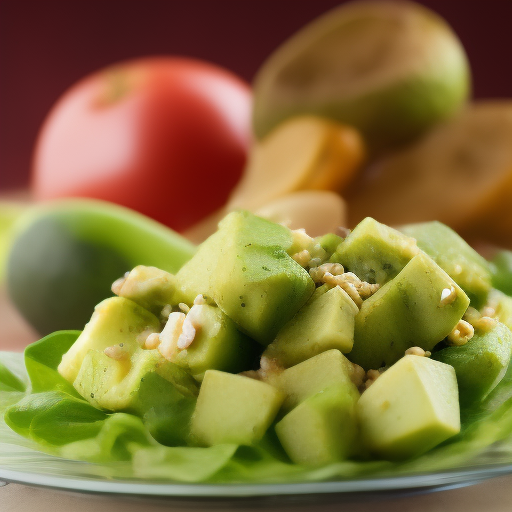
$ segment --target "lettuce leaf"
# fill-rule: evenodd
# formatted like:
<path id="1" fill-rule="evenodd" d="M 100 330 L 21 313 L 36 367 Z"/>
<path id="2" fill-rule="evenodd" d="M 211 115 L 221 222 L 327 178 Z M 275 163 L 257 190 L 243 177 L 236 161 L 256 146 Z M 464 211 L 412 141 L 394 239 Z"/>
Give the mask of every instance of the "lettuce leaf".
<path id="1" fill-rule="evenodd" d="M 25 365 L 32 387 L 32 392 L 55 391 L 60 391 L 76 397 L 81 398 L 72 385 L 58 373 L 57 368 L 61 361 L 63 354 L 67 352 L 79 336 L 80 331 L 57 331 L 28 346 L 24 352 L 24 357 Z"/>
<path id="2" fill-rule="evenodd" d="M 133 453 L 133 467 L 134 475 L 143 478 L 171 480 L 191 483 L 209 480 L 213 476 L 229 462 L 239 446 L 227 444 L 213 446 L 208 448 L 194 447 L 173 447 L 157 446 L 149 448 L 141 448 Z"/>
<path id="3" fill-rule="evenodd" d="M 22 380 L 14 373 L 10 370 L 3 364 L 0 361 L 0 390 L 3 391 L 25 392 L 26 388 L 26 383 Z"/>
<path id="4" fill-rule="evenodd" d="M 72 442 L 61 447 L 59 452 L 61 456 L 73 460 L 82 460 L 94 462 L 130 461 L 133 454 L 143 448 L 158 444 L 151 436 L 139 418 L 130 414 L 120 413 L 113 413 L 103 420 L 97 433 L 85 439 Z"/>
<path id="5" fill-rule="evenodd" d="M 17 402 L 24 396 L 29 385 L 29 379 L 25 367 L 22 355 L 18 353 L 0 352 L 0 416 L 6 407 Z"/>
<path id="6" fill-rule="evenodd" d="M 60 391 L 45 392 L 27 395 L 14 405 L 8 408 L 4 417 L 6 424 L 14 431 L 43 445 L 58 447 L 71 442 L 96 436 L 101 428 L 101 423 L 108 417 L 105 413 L 95 408 L 85 401 L 68 395 Z"/>

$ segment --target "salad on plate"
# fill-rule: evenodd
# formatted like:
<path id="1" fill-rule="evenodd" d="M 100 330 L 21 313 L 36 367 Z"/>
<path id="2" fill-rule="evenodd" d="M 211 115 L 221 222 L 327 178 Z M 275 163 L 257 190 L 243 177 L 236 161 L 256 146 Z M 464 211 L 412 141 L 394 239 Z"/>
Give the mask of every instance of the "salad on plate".
<path id="1" fill-rule="evenodd" d="M 2 357 L 1 394 L 7 440 L 66 459 L 92 462 L 112 476 L 163 479 L 190 482 L 274 482 L 329 479 L 445 469 L 471 463 L 490 445 L 499 445 L 510 455 L 512 423 L 512 298 L 492 287 L 492 266 L 450 229 L 439 223 L 408 225 L 397 231 L 368 217 L 344 237 L 332 233 L 312 239 L 304 230 L 293 230 L 241 210 L 224 217 L 215 233 L 199 246 L 193 257 L 174 275 L 155 267 L 137 266 L 112 284 L 114 295 L 98 304 L 83 331 L 59 331 L 26 348 L 24 357 Z"/>

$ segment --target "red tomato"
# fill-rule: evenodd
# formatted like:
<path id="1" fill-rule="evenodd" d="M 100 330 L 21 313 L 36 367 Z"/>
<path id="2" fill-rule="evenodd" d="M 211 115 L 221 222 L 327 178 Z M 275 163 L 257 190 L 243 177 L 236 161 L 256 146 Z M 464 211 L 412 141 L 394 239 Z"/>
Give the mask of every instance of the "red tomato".
<path id="1" fill-rule="evenodd" d="M 126 206 L 152 217 L 181 232 L 222 206 L 242 174 L 250 141 L 251 92 L 248 85 L 232 74 L 214 65 L 191 59 L 155 57 L 126 62 L 105 69 L 87 77 L 68 90 L 52 109 L 41 128 L 35 151 L 32 183 L 36 198 L 43 200 L 61 197 L 88 197 L 106 200 Z"/>

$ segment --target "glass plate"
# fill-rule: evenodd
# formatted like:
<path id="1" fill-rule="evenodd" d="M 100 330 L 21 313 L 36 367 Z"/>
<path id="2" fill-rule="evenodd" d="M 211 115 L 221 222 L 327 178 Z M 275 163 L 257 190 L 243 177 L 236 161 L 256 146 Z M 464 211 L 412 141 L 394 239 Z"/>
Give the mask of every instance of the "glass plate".
<path id="1" fill-rule="evenodd" d="M 201 499 L 208 498 L 218 498 L 289 497 L 302 495 L 326 495 L 352 493 L 373 493 L 389 491 L 428 491 L 454 488 L 476 484 L 490 478 L 512 473 L 512 464 L 483 469 L 474 469 L 397 477 L 326 482 L 274 484 L 175 484 L 143 481 L 139 480 L 115 481 L 81 477 L 77 475 L 57 476 L 46 473 L 25 472 L 0 468 L 0 479 L 8 482 L 39 486 L 62 490 L 82 492 L 120 495 L 173 497 Z"/>
<path id="2" fill-rule="evenodd" d="M 1 452 L 0 479 L 8 482 L 25 484 L 70 491 L 132 496 L 186 498 L 190 500 L 246 498 L 271 498 L 313 497 L 328 499 L 329 495 L 364 494 L 366 495 L 392 491 L 397 492 L 424 492 L 472 485 L 493 477 L 512 474 L 512 463 L 490 464 L 483 459 L 501 457 L 499 448 L 490 448 L 480 459 L 482 465 L 446 471 L 379 477 L 375 477 L 319 482 L 302 482 L 278 484 L 188 484 L 146 480 L 141 478 L 112 478 L 111 474 L 122 475 L 124 463 L 101 465 L 77 461 L 66 461 L 22 446 L 14 447 L 10 446 L 9 453 Z M 0 441 L 0 451 L 7 445 Z"/>

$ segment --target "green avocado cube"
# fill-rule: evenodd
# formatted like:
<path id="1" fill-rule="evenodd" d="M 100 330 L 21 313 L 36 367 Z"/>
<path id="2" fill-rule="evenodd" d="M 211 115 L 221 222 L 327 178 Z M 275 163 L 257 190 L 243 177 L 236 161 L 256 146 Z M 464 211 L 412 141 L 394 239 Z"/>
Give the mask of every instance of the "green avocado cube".
<path id="1" fill-rule="evenodd" d="M 242 332 L 264 345 L 268 345 L 282 326 L 304 305 L 314 291 L 314 283 L 307 271 L 291 258 L 287 252 L 293 244 L 293 235 L 289 229 L 258 217 L 248 212 L 241 211 L 230 213 L 220 222 L 218 231 L 203 243 L 194 257 L 178 271 L 177 277 L 181 290 L 188 301 L 192 301 L 197 294 L 203 294 L 212 299 L 228 317 L 234 321 Z"/>
<path id="2" fill-rule="evenodd" d="M 287 367 L 292 366 L 330 349 L 337 349 L 343 353 L 351 352 L 354 341 L 354 322 L 359 310 L 354 302 L 342 288 L 337 286 L 331 289 L 321 287 L 316 291 L 312 298 L 279 332 L 276 338 L 265 350 L 264 355 L 273 359 L 277 359 L 282 366 Z"/>
<path id="3" fill-rule="evenodd" d="M 469 299 L 459 286 L 426 254 L 420 253 L 409 262 L 396 278 L 382 286 L 374 295 L 364 301 L 359 313 L 355 319 L 354 346 L 347 358 L 368 370 L 391 365 L 403 356 L 405 351 L 412 346 L 418 346 L 429 352 L 452 331 L 464 314 L 469 304 Z"/>
<path id="4" fill-rule="evenodd" d="M 457 384 L 455 370 L 449 365 L 420 356 L 409 355 L 402 358 L 381 375 L 361 396 L 357 404 L 357 412 L 360 423 L 363 442 L 370 451 L 380 457 L 392 460 L 406 459 L 426 452 L 460 431 L 460 415 Z"/>
<path id="5" fill-rule="evenodd" d="M 507 326 L 512 331 L 512 297 L 505 294 L 497 290 L 491 290 L 489 297 L 489 303 L 495 311 L 495 318 L 499 321 Z"/>
<path id="6" fill-rule="evenodd" d="M 198 325 L 197 332 L 191 345 L 185 349 L 176 349 L 170 360 L 189 371 L 197 380 L 202 380 L 205 372 L 210 369 L 218 370 L 232 373 L 236 373 L 248 370 L 252 367 L 259 353 L 259 345 L 238 330 L 235 323 L 217 307 L 204 304 L 202 305 L 193 305 L 195 321 Z"/>
<path id="7" fill-rule="evenodd" d="M 180 301 L 180 294 L 177 288 L 176 280 L 175 276 L 163 270 L 153 267 L 141 265 L 137 266 L 122 278 L 115 282 L 112 288 L 115 294 L 133 301 L 156 315 L 160 314 L 163 307 L 167 305 L 177 305 Z"/>
<path id="8" fill-rule="evenodd" d="M 226 373 L 214 370 L 208 370 L 205 374 L 201 387 L 195 411 L 192 418 L 191 429 L 192 438 L 199 444 L 209 446 L 219 444 L 230 444 L 249 445 L 253 444 L 261 439 L 273 421 L 279 410 L 284 398 L 283 394 L 274 387 L 266 383 L 248 377 Z"/>
<path id="9" fill-rule="evenodd" d="M 468 244 L 454 230 L 439 222 L 435 221 L 425 223 L 413 224 L 401 227 L 400 231 L 407 235 L 416 239 L 418 247 L 426 253 L 463 289 L 470 299 L 473 306 L 478 308 L 484 305 L 491 287 L 491 271 L 489 263 Z"/>
<path id="10" fill-rule="evenodd" d="M 357 275 L 361 280 L 371 283 L 383 284 L 396 276 L 414 256 L 420 252 L 415 240 L 392 228 L 378 222 L 371 217 L 367 217 L 359 223 L 343 242 L 339 245 L 331 260 L 342 263 L 347 269 Z"/>
<path id="11" fill-rule="evenodd" d="M 315 242 L 319 244 L 326 253 L 327 258 L 330 258 L 336 251 L 339 245 L 343 242 L 343 238 L 333 233 L 328 233 L 324 235 L 316 238 L 315 237 Z"/>
<path id="12" fill-rule="evenodd" d="M 127 359 L 113 359 L 101 351 L 91 350 L 86 354 L 78 374 L 73 384 L 76 390 L 95 407 L 112 411 L 124 411 L 140 416 L 154 437 L 163 444 L 183 444 L 188 437 L 190 420 L 195 404 L 195 398 L 198 392 L 197 385 L 190 375 L 184 370 L 163 358 L 157 350 L 146 350 L 139 348 Z"/>
<path id="13" fill-rule="evenodd" d="M 223 264 L 224 243 L 229 243 L 229 239 L 238 237 L 242 245 L 282 249 L 287 252 L 293 245 L 293 236 L 290 230 L 281 225 L 262 219 L 244 211 L 230 213 L 219 222 L 218 230 L 202 243 L 200 244 L 196 253 L 179 271 L 176 276 L 183 294 L 187 302 L 192 302 L 197 295 L 202 294 L 213 297 L 214 285 L 213 281 L 217 268 Z"/>
<path id="14" fill-rule="evenodd" d="M 512 355 L 512 331 L 497 321 L 495 326 L 489 332 L 476 331 L 474 336 L 464 345 L 456 347 L 448 347 L 433 353 L 432 358 L 452 366 L 455 370 L 459 388 L 461 406 L 467 406 L 484 399 L 499 383 L 507 371 Z"/>
<path id="15" fill-rule="evenodd" d="M 502 250 L 495 255 L 491 263 L 492 275 L 492 282 L 494 287 L 512 297 L 512 251 Z"/>
<path id="16" fill-rule="evenodd" d="M 147 350 L 138 348 L 129 359 L 116 360 L 100 351 L 90 350 L 85 357 L 80 370 L 73 384 L 76 390 L 92 404 L 99 408 L 114 411 L 132 411 L 141 412 L 154 403 L 162 401 L 166 394 L 171 395 L 177 393 L 195 396 L 198 392 L 198 385 L 185 370 L 168 361 L 156 350 Z M 145 388 L 153 391 L 142 399 L 141 394 Z M 164 385 L 165 391 L 160 388 Z M 161 381 L 161 385 L 156 384 Z"/>
<path id="17" fill-rule="evenodd" d="M 294 463 L 310 466 L 319 466 L 343 460 L 354 454 L 358 447 L 358 431 L 356 413 L 356 404 L 360 394 L 348 385 L 333 385 L 309 397 L 298 405 L 274 426 L 276 433 L 285 451 Z"/>
<path id="18" fill-rule="evenodd" d="M 335 386 L 350 388 L 357 393 L 357 389 L 350 379 L 354 372 L 354 365 L 338 350 L 332 349 L 324 352 L 285 370 L 273 377 L 269 382 L 280 390 L 286 397 L 282 406 L 283 411 L 289 411 L 308 398 L 328 388 Z"/>
<path id="19" fill-rule="evenodd" d="M 138 336 L 145 331 L 160 332 L 160 322 L 156 316 L 131 300 L 121 297 L 113 297 L 104 300 L 96 306 L 90 321 L 86 325 L 83 331 L 68 351 L 63 356 L 58 368 L 60 374 L 71 383 L 75 381 L 85 356 L 91 349 L 101 351 L 109 347 L 117 345 L 130 356 L 139 346 Z"/>

